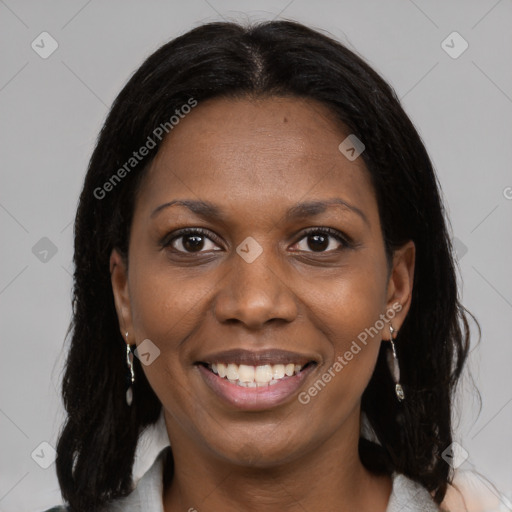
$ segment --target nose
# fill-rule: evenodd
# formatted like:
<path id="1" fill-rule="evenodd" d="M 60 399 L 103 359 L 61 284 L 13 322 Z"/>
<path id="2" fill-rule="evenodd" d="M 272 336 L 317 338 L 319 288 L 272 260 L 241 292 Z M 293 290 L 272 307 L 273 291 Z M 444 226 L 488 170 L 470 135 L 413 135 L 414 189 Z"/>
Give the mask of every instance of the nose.
<path id="1" fill-rule="evenodd" d="M 288 323 L 294 320 L 297 316 L 298 310 L 296 297 L 280 268 L 276 258 L 271 257 L 270 250 L 264 251 L 256 260 L 249 263 L 237 254 L 233 254 L 233 261 L 227 262 L 229 268 L 219 284 L 219 289 L 214 302 L 214 312 L 218 321 L 222 323 L 240 323 L 251 329 L 257 329 L 272 321 L 281 321 Z"/>

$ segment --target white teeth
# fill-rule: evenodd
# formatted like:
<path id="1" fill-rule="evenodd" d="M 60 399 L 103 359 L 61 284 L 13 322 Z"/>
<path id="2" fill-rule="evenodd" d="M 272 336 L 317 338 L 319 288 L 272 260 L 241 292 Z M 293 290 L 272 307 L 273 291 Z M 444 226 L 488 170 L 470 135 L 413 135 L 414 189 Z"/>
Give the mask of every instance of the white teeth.
<path id="1" fill-rule="evenodd" d="M 239 379 L 238 370 L 238 366 L 234 364 L 228 364 L 227 366 L 226 375 L 229 380 L 237 381 Z"/>
<path id="2" fill-rule="evenodd" d="M 264 387 L 277 384 L 279 380 L 299 373 L 304 366 L 291 363 L 284 365 L 284 364 L 253 366 L 243 364 L 239 365 L 232 363 L 227 364 L 221 363 L 213 363 L 210 367 L 213 372 L 235 384 L 244 387 Z"/>
<path id="3" fill-rule="evenodd" d="M 265 366 L 260 366 L 256 367 L 254 379 L 258 384 L 265 384 L 271 381 L 272 379 L 272 369 L 270 365 L 263 365 Z"/>
<path id="4" fill-rule="evenodd" d="M 277 379 L 276 380 L 283 378 L 285 375 L 285 366 L 282 364 L 276 364 L 278 365 L 273 365 L 273 379 Z"/>
<path id="5" fill-rule="evenodd" d="M 225 365 L 222 363 L 218 363 L 217 366 L 217 371 L 219 376 L 223 378 L 227 377 L 226 376 L 226 365 Z M 212 369 L 213 371 L 213 368 Z"/>
<path id="6" fill-rule="evenodd" d="M 255 368 L 252 366 L 244 365 L 240 365 L 238 369 L 239 380 L 244 383 L 247 383 L 254 382 L 255 378 Z M 213 364 L 212 366 L 212 371 L 213 369 Z"/>

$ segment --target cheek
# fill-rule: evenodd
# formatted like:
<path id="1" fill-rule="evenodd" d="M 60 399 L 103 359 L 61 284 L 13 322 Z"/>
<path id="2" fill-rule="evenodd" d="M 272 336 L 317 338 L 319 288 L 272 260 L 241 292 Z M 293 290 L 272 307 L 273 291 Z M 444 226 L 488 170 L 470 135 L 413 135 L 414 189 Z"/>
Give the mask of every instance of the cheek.
<path id="1" fill-rule="evenodd" d="M 333 341 L 333 346 L 343 349 L 345 344 L 358 337 L 358 335 L 376 324 L 380 314 L 385 313 L 386 297 L 387 293 L 385 268 L 378 262 L 365 262 L 362 257 L 359 264 L 344 268 L 329 278 L 320 281 L 309 280 L 308 284 L 311 299 L 308 303 L 307 308 L 315 312 L 319 328 L 323 325 L 329 338 Z"/>
<path id="2" fill-rule="evenodd" d="M 150 365 L 143 365 L 143 369 L 151 385 L 162 401 L 163 397 L 161 393 L 165 388 L 167 393 L 177 387 L 168 385 L 174 381 L 177 386 L 185 377 L 187 344 L 182 342 L 200 322 L 204 315 L 202 307 L 209 288 L 197 280 L 186 279 L 168 269 L 161 269 L 156 265 L 137 265 L 134 260 L 130 280 L 130 295 L 132 319 L 135 338 L 138 344 L 148 338 L 159 350 L 159 357 Z"/>
<path id="3" fill-rule="evenodd" d="M 212 277 L 205 279 L 195 279 L 184 273 L 170 271 L 169 267 L 161 268 L 157 265 L 140 266 L 140 268 L 134 265 L 132 278 L 130 284 L 130 295 L 134 328 L 138 339 L 148 338 L 162 344 L 161 350 L 170 350 L 189 332 L 201 317 L 206 297 L 213 284 Z"/>
<path id="4" fill-rule="evenodd" d="M 200 322 L 204 315 L 201 311 L 201 301 L 204 301 L 205 289 L 196 282 L 182 280 L 174 273 L 166 272 L 153 266 L 150 272 L 145 271 L 136 275 L 135 270 L 130 291 L 134 331 L 137 343 L 148 338 L 158 348 L 159 356 L 149 365 L 141 365 L 149 383 L 166 411 L 171 411 L 181 424 L 187 424 L 192 432 L 193 425 L 189 421 L 194 415 L 195 404 L 206 409 L 207 404 L 200 404 L 201 398 L 193 395 L 187 384 L 190 368 L 190 360 L 187 356 L 188 344 L 183 342 Z"/>
<path id="5" fill-rule="evenodd" d="M 367 266 L 341 273 L 337 278 L 329 280 L 329 284 L 321 289 L 317 287 L 311 295 L 312 301 L 307 308 L 315 312 L 314 321 L 318 329 L 323 332 L 328 343 L 329 356 L 325 362 L 319 376 L 329 389 L 325 394 L 324 400 L 333 404 L 345 398 L 349 403 L 361 396 L 373 372 L 382 340 L 383 323 L 379 316 L 385 312 L 386 296 L 385 275 L 378 269 Z M 320 381 L 316 387 L 318 393 L 325 388 Z M 315 390 L 309 390 L 314 394 Z"/>

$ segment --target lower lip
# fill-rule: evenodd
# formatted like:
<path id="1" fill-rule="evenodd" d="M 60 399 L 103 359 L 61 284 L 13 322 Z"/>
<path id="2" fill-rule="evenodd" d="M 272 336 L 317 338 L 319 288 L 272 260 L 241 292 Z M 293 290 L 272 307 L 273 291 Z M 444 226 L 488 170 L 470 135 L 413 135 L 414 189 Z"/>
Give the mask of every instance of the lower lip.
<path id="1" fill-rule="evenodd" d="M 302 383 L 317 365 L 312 364 L 298 374 L 281 379 L 278 383 L 261 387 L 256 387 L 248 388 L 234 384 L 212 372 L 202 365 L 198 365 L 200 373 L 207 385 L 223 400 L 236 408 L 244 410 L 262 410 L 274 407 L 280 405 L 296 393 L 300 387 Z"/>

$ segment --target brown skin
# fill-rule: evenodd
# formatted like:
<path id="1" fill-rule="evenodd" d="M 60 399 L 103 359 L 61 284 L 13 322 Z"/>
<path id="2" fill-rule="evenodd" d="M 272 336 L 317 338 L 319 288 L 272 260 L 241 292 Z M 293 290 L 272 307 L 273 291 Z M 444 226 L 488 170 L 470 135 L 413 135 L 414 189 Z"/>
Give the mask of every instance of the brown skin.
<path id="1" fill-rule="evenodd" d="M 262 411 L 245 412 L 226 405 L 207 387 L 194 363 L 206 354 L 236 348 L 255 350 L 278 348 L 314 356 L 320 362 L 299 391 L 305 391 L 325 373 L 365 328 L 369 328 L 397 302 L 403 307 L 391 322 L 399 330 L 409 309 L 413 280 L 415 248 L 411 241 L 395 252 L 391 273 L 387 265 L 376 199 L 362 157 L 351 162 L 338 151 L 338 145 L 348 134 L 320 103 L 292 98 L 216 99 L 199 104 L 167 137 L 151 165 L 137 197 L 129 245 L 129 268 L 115 249 L 111 256 L 112 283 L 121 332 L 129 332 L 128 343 L 137 344 L 148 338 L 160 348 L 161 355 L 143 370 L 163 406 L 167 432 L 173 448 L 175 474 L 163 497 L 165 511 L 255 511 L 282 512 L 288 510 L 385 512 L 391 490 L 391 478 L 375 476 L 365 469 L 358 456 L 361 397 L 374 369 L 381 341 L 390 339 L 387 325 L 305 406 L 294 396 L 281 405 Z M 338 197 L 361 210 L 369 222 L 347 208 L 331 205 L 325 212 L 307 218 L 284 221 L 285 211 L 300 202 L 333 198 Z M 174 199 L 208 200 L 219 206 L 226 215 L 224 220 L 202 218 L 181 205 L 164 208 L 151 219 L 151 213 L 159 206 Z M 195 251 L 188 237 L 180 237 L 163 249 L 158 242 L 165 236 L 183 227 L 201 227 L 211 233 Z M 311 227 L 330 227 L 354 239 L 354 247 L 346 247 L 330 235 L 323 249 L 303 231 Z M 262 254 L 250 265 L 237 254 L 236 247 L 250 235 L 264 248 Z"/>

